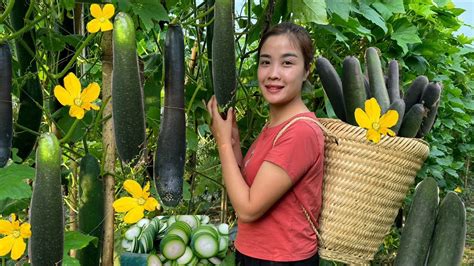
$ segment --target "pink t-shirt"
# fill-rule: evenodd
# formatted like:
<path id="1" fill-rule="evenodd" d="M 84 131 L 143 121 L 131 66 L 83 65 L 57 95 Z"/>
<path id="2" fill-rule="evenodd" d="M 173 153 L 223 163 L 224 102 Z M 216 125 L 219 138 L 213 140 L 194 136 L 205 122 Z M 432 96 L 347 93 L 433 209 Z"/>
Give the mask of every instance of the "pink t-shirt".
<path id="1" fill-rule="evenodd" d="M 273 141 L 280 130 L 295 117 L 273 127 L 263 129 L 248 151 L 243 161 L 243 174 L 247 184 L 251 186 L 260 167 L 264 161 L 268 161 L 284 169 L 290 177 L 294 186 L 284 195 L 260 218 L 254 222 L 246 223 L 238 221 L 238 228 L 235 246 L 239 252 L 248 256 L 265 260 L 278 261 L 295 261 L 307 259 L 317 253 L 317 246 L 316 235 L 310 225 L 300 205 L 300 201 L 312 217 L 313 223 L 317 223 L 322 202 L 322 192 L 324 149 L 324 137 L 320 128 L 313 121 L 300 120 L 291 125 L 279 138 L 273 147 Z M 316 118 L 312 112 L 295 115 Z"/>

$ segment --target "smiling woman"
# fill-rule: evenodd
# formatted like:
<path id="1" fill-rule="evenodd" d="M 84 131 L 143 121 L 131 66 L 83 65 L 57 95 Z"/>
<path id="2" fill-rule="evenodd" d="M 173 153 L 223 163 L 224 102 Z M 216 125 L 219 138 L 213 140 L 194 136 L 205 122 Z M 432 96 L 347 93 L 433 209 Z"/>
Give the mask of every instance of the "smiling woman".
<path id="1" fill-rule="evenodd" d="M 258 81 L 261 92 L 270 109 L 270 119 L 243 159 L 240 147 L 240 140 L 234 113 L 230 107 L 225 120 L 219 114 L 216 98 L 212 97 L 207 106 L 212 119 L 211 129 L 217 143 L 224 181 L 229 197 L 238 217 L 238 229 L 235 245 L 237 252 L 236 261 L 242 265 L 281 265 L 318 265 L 317 238 L 312 226 L 316 225 L 321 208 L 324 153 L 324 137 L 320 128 L 314 122 L 317 118 L 306 106 L 301 97 L 302 86 L 309 73 L 309 67 L 313 58 L 313 49 L 311 39 L 305 29 L 291 23 L 282 23 L 267 31 L 262 37 L 258 50 Z"/>

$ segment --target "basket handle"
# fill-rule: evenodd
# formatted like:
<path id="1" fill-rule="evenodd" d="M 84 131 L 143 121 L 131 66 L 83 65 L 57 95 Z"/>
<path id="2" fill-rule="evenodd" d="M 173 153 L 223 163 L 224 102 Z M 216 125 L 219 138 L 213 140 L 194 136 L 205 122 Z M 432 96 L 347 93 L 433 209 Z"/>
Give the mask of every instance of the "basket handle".
<path id="1" fill-rule="evenodd" d="M 276 142 L 291 125 L 300 120 L 312 121 L 318 125 L 324 133 L 325 136 L 329 136 L 335 140 L 336 144 L 338 144 L 338 140 L 336 136 L 329 130 L 322 125 L 319 121 L 313 118 L 307 117 L 297 117 L 292 120 L 279 131 L 273 141 L 272 146 L 274 146 Z M 299 204 L 306 218 L 317 237 L 317 239 L 320 245 L 318 246 L 324 246 L 324 242 L 316 227 L 311 218 L 308 212 L 292 188 L 291 192 L 295 195 L 295 197 Z"/>
<path id="2" fill-rule="evenodd" d="M 311 227 L 315 233 L 317 237 L 318 242 L 318 248 L 324 246 L 324 242 L 315 225 L 311 219 L 307 210 L 306 209 L 296 196 L 296 193 L 293 192 L 295 191 L 291 191 L 295 194 L 295 196 L 301 207 L 305 216 Z"/>
<path id="3" fill-rule="evenodd" d="M 278 133 L 273 141 L 273 143 L 272 145 L 274 146 L 276 142 L 287 129 L 296 122 L 300 120 L 312 121 L 313 122 L 319 126 L 324 133 L 324 135 L 333 138 L 335 141 L 337 145 L 338 143 L 338 139 L 335 134 L 334 134 L 317 120 L 313 118 L 303 116 L 301 117 L 297 117 L 292 120 L 281 129 Z"/>

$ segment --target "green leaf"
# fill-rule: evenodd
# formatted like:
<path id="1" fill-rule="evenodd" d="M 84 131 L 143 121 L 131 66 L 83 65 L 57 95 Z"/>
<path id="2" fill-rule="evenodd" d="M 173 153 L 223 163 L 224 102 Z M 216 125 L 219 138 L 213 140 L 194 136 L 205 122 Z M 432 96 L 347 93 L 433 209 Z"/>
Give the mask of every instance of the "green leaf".
<path id="1" fill-rule="evenodd" d="M 222 265 L 233 266 L 235 266 L 235 253 L 233 252 L 228 252 L 226 256 L 222 262 Z"/>
<path id="2" fill-rule="evenodd" d="M 351 0 L 331 0 L 333 1 L 328 1 L 326 2 L 328 10 L 332 13 L 336 14 L 340 17 L 345 21 L 347 21 L 349 17 L 351 9 Z"/>
<path id="3" fill-rule="evenodd" d="M 17 200 L 13 200 L 9 198 L 4 199 L 0 200 L 0 214 L 3 216 L 7 216 L 12 213 L 16 213 L 22 210 L 27 209 L 30 203 L 30 199 L 28 198 L 21 199 Z"/>
<path id="4" fill-rule="evenodd" d="M 446 168 L 445 171 L 445 172 L 451 176 L 458 178 L 459 176 L 459 175 L 455 170 L 450 168 Z"/>
<path id="5" fill-rule="evenodd" d="M 380 1 L 377 1 L 371 5 L 382 15 L 382 16 L 385 20 L 389 19 L 394 13 L 405 13 L 404 4 L 403 5 L 403 0 L 384 0 Z"/>
<path id="6" fill-rule="evenodd" d="M 467 110 L 474 111 L 474 100 L 468 100 L 468 101 L 464 103 L 464 106 Z"/>
<path id="7" fill-rule="evenodd" d="M 81 249 L 87 246 L 91 243 L 95 246 L 99 245 L 98 244 L 98 239 L 99 238 L 88 235 L 82 233 L 78 231 L 66 231 L 65 233 L 64 250 L 65 254 L 69 252 L 70 250 L 74 249 L 76 250 Z"/>
<path id="8" fill-rule="evenodd" d="M 440 158 L 436 158 L 436 161 L 439 165 L 444 166 L 450 166 L 453 161 L 453 158 L 450 156 L 445 156 L 447 157 Z"/>
<path id="9" fill-rule="evenodd" d="M 191 199 L 191 193 L 190 191 L 191 187 L 189 183 L 187 182 L 183 182 L 183 200 L 185 200 L 186 201 Z"/>
<path id="10" fill-rule="evenodd" d="M 443 125 L 450 129 L 453 129 L 454 125 L 455 127 L 455 122 L 451 119 L 446 119 L 444 120 L 443 121 Z"/>
<path id="11" fill-rule="evenodd" d="M 323 0 L 290 0 L 290 2 L 288 3 L 290 11 L 294 14 L 295 18 L 299 19 L 303 22 L 312 22 L 325 25 L 328 24 L 326 9 L 326 2 Z"/>
<path id="12" fill-rule="evenodd" d="M 158 21 L 169 21 L 169 18 L 167 12 L 160 2 L 161 1 L 149 0 L 131 0 L 130 3 L 133 11 L 140 19 L 144 25 L 147 30 L 151 30 L 154 26 L 153 20 Z"/>
<path id="13" fill-rule="evenodd" d="M 69 140 L 70 142 L 74 142 L 79 141 L 83 137 L 86 132 L 88 125 L 92 124 L 93 118 L 93 113 L 98 111 L 86 111 L 84 118 L 79 121 L 77 126 L 74 130 L 73 134 Z M 68 115 L 69 109 L 69 107 L 65 107 L 60 111 L 63 116 L 58 122 L 58 127 L 61 131 L 64 137 L 64 135 L 66 135 L 69 130 L 74 123 L 76 119 Z"/>
<path id="14" fill-rule="evenodd" d="M 17 164 L 12 164 L 5 168 L 0 168 L 0 200 L 7 199 L 7 198 L 14 199 L 19 199 L 30 198 L 32 194 L 32 190 L 30 186 L 26 183 L 25 179 L 34 179 L 35 173 L 35 169 L 31 167 L 25 165 Z"/>
<path id="15" fill-rule="evenodd" d="M 351 32 L 355 34 L 364 36 L 365 37 L 370 41 L 371 41 L 371 31 L 360 24 L 360 23 L 356 18 L 352 17 L 351 16 L 347 22 L 346 22 L 339 18 L 340 17 L 336 17 L 333 19 L 336 24 L 340 24 L 340 26 L 344 28 L 344 30 Z"/>
<path id="16" fill-rule="evenodd" d="M 449 102 L 454 106 L 462 108 L 466 106 L 465 105 L 463 101 L 459 98 L 455 97 L 451 97 L 450 99 L 449 97 Z"/>
<path id="17" fill-rule="evenodd" d="M 197 151 L 198 145 L 198 137 L 195 131 L 191 128 L 187 128 L 186 131 L 186 137 L 187 149 L 191 150 L 192 151 Z"/>
<path id="18" fill-rule="evenodd" d="M 61 35 L 54 31 L 49 29 L 44 28 L 40 28 L 37 32 L 37 35 L 43 44 L 45 49 L 49 51 L 56 52 L 60 51 L 64 49 L 66 44 Z"/>
<path id="19" fill-rule="evenodd" d="M 360 4 L 359 10 L 364 17 L 378 26 L 385 32 L 383 33 L 387 33 L 388 30 L 384 20 L 377 12 L 376 10 L 365 4 Z"/>
<path id="20" fill-rule="evenodd" d="M 430 154 L 429 156 L 432 157 L 438 157 L 446 155 L 441 151 L 435 147 L 431 149 Z"/>
<path id="21" fill-rule="evenodd" d="M 451 110 L 457 113 L 464 114 L 465 114 L 465 111 L 460 108 L 456 107 L 452 108 L 451 109 Z"/>
<path id="22" fill-rule="evenodd" d="M 396 20 L 393 25 L 393 31 L 394 31 L 391 37 L 391 39 L 395 40 L 397 43 L 402 49 L 405 55 L 408 51 L 408 44 L 420 43 L 422 42 L 418 34 L 417 29 L 417 28 L 410 23 L 406 18 L 402 18 L 397 20 Z"/>
<path id="23" fill-rule="evenodd" d="M 452 0 L 433 0 L 434 3 L 439 7 L 443 7 L 452 2 Z"/>
<path id="24" fill-rule="evenodd" d="M 331 33 L 335 36 L 337 41 L 345 43 L 350 40 L 348 38 L 340 31 L 334 27 L 330 25 L 320 25 L 321 28 Z"/>
<path id="25" fill-rule="evenodd" d="M 154 130 L 159 131 L 159 124 L 161 113 L 160 114 L 160 109 L 156 107 L 150 107 L 146 112 L 146 121 L 148 125 L 149 126 L 154 129 Z"/>
<path id="26" fill-rule="evenodd" d="M 416 3 L 411 3 L 408 5 L 410 9 L 416 13 L 417 14 L 424 17 L 424 18 L 428 18 L 435 14 L 437 14 L 431 10 L 432 4 L 418 2 Z"/>
<path id="27" fill-rule="evenodd" d="M 61 0 L 62 6 L 66 8 L 66 10 L 70 10 L 69 11 L 74 9 L 75 4 L 75 0 Z"/>
<path id="28" fill-rule="evenodd" d="M 474 47 L 469 46 L 465 45 L 466 46 L 463 46 L 460 50 L 459 54 L 461 55 L 465 55 L 470 53 L 474 53 Z"/>
<path id="29" fill-rule="evenodd" d="M 404 3 L 403 0 L 383 0 L 379 2 L 385 3 L 384 4 L 388 9 L 394 13 L 405 13 Z"/>
<path id="30" fill-rule="evenodd" d="M 462 94 L 462 90 L 458 88 L 450 86 L 450 87 L 445 88 L 447 92 L 449 92 L 453 96 L 449 95 L 450 99 L 451 99 L 452 96 L 457 97 L 460 97 Z"/>
<path id="31" fill-rule="evenodd" d="M 393 14 L 387 7 L 385 4 L 378 2 L 372 5 L 382 17 L 386 20 L 388 20 Z"/>

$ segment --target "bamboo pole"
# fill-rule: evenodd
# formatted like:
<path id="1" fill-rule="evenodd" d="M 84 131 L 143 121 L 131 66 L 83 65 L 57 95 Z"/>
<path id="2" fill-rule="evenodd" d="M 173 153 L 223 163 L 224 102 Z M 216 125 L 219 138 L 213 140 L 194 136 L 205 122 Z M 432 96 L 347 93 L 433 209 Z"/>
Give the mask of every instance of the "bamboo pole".
<path id="1" fill-rule="evenodd" d="M 114 212 L 113 208 L 114 196 L 114 189 L 115 183 L 114 179 L 115 167 L 115 142 L 113 128 L 112 119 L 106 119 L 103 123 L 102 135 L 103 148 L 104 152 L 103 155 L 104 183 L 105 187 L 104 198 L 105 202 L 104 207 L 104 240 L 102 252 L 102 265 L 107 266 L 113 265 L 114 243 Z M 112 89 L 112 60 L 113 56 L 112 45 L 112 31 L 103 32 L 102 44 L 101 44 L 103 52 L 102 59 L 102 102 L 107 104 L 104 108 L 103 117 L 111 117 L 112 113 L 112 103 L 111 99 Z"/>

